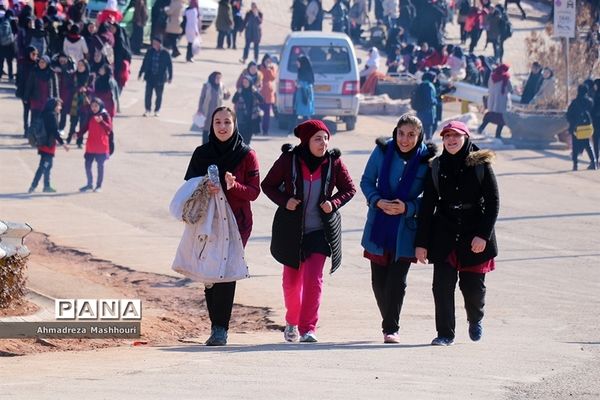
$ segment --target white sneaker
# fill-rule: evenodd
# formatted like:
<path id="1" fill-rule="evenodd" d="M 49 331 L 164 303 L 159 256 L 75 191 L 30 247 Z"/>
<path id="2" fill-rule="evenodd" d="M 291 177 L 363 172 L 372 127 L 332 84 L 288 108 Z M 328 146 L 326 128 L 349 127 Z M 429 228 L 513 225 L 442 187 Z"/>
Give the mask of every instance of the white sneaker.
<path id="1" fill-rule="evenodd" d="M 300 337 L 299 341 L 301 342 L 308 343 L 314 343 L 318 341 L 316 336 L 314 332 L 310 331 Z"/>
<path id="2" fill-rule="evenodd" d="M 154 112 L 154 117 L 159 117 L 159 112 Z"/>
<path id="3" fill-rule="evenodd" d="M 298 341 L 299 337 L 299 334 L 297 326 L 287 324 L 284 330 L 284 339 L 288 342 L 294 342 Z"/>
<path id="4" fill-rule="evenodd" d="M 97 187 L 93 190 L 95 191 L 93 192 L 100 193 L 102 192 L 102 188 L 101 187 Z"/>
<path id="5" fill-rule="evenodd" d="M 148 110 L 146 110 L 143 114 L 144 117 L 148 117 L 149 116 L 151 112 Z"/>

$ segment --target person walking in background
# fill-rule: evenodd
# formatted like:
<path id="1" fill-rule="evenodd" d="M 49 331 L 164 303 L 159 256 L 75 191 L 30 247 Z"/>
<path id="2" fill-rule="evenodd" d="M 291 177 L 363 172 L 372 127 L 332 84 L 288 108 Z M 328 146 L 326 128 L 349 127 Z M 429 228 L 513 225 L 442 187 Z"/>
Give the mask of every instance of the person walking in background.
<path id="1" fill-rule="evenodd" d="M 457 281 L 463 295 L 469 326 L 468 330 L 471 341 L 479 341 L 484 333 L 482 324 L 486 294 L 485 275 L 495 269 L 495 258 L 498 252 L 494 228 L 499 210 L 499 197 L 497 184 L 491 165 L 495 153 L 489 150 L 479 150 L 470 140 L 469 130 L 463 122 L 453 121 L 442 128 L 441 134 L 444 148 L 442 154 L 431 162 L 431 169 L 426 179 L 424 193 L 418 218 L 415 255 L 420 263 L 433 263 L 434 267 L 432 286 L 435 306 L 435 319 L 437 336 L 430 344 L 438 346 L 449 346 L 455 342 L 455 309 L 454 294 Z"/>
<path id="2" fill-rule="evenodd" d="M 348 8 L 346 7 L 345 0 L 335 0 L 333 7 L 328 11 L 326 13 L 330 14 L 332 19 L 332 32 L 342 32 L 348 34 L 349 32 Z"/>
<path id="3" fill-rule="evenodd" d="M 144 78 L 146 82 L 145 93 L 145 111 L 144 116 L 149 116 L 151 112 L 152 98 L 153 92 L 157 93 L 154 111 L 154 116 L 159 116 L 159 112 L 161 107 L 165 82 L 171 83 L 173 76 L 173 71 L 171 58 L 168 52 L 162 48 L 162 42 L 160 38 L 152 38 L 152 47 L 146 53 L 139 72 L 138 79 Z"/>
<path id="4" fill-rule="evenodd" d="M 542 66 L 538 61 L 534 61 L 531 66 L 531 70 L 523 89 L 520 102 L 523 104 L 529 104 L 534 97 L 540 89 L 543 80 L 542 71 Z"/>
<path id="5" fill-rule="evenodd" d="M 112 131 L 112 120 L 109 114 L 104 107 L 102 100 L 98 98 L 93 98 L 90 104 L 92 114 L 86 126 L 82 126 L 78 136 L 81 137 L 88 132 L 84 156 L 85 162 L 85 169 L 87 180 L 87 184 L 79 189 L 80 192 L 85 192 L 93 189 L 96 192 L 101 192 L 104 175 L 104 163 L 108 158 L 110 150 L 109 141 L 109 137 Z M 95 160 L 97 164 L 97 174 L 96 187 L 94 188 L 93 184 L 92 165 Z"/>
<path id="6" fill-rule="evenodd" d="M 73 62 L 77 62 L 82 59 L 86 59 L 88 57 L 89 51 L 87 44 L 84 38 L 80 35 L 80 31 L 79 26 L 74 24 L 70 28 L 68 33 L 64 40 L 62 50 L 66 55 L 70 57 Z"/>
<path id="7" fill-rule="evenodd" d="M 6 59 L 8 81 L 12 82 L 14 78 L 13 69 L 13 61 L 16 56 L 16 40 L 18 29 L 14 13 L 11 9 L 7 9 L 4 16 L 0 16 L 0 78 L 2 78 L 2 74 L 4 71 L 4 62 Z"/>
<path id="8" fill-rule="evenodd" d="M 218 32 L 217 43 L 216 49 L 223 49 L 224 40 L 227 40 L 227 47 L 231 49 L 231 36 L 230 34 L 234 26 L 232 7 L 230 1 L 231 0 L 220 0 L 218 4 L 218 12 L 215 24 Z"/>
<path id="9" fill-rule="evenodd" d="M 247 68 L 244 69 L 238 78 L 236 82 L 236 89 L 242 88 L 242 79 L 245 77 L 249 77 L 253 86 L 259 91 L 262 89 L 263 81 L 263 74 L 259 69 L 256 62 L 250 61 L 248 64 Z"/>
<path id="10" fill-rule="evenodd" d="M 429 71 L 423 74 L 421 83 L 415 88 L 415 92 L 411 98 L 411 107 L 416 111 L 417 117 L 422 122 L 425 141 L 430 142 L 433 136 L 437 113 L 436 114 L 437 99 L 436 90 L 434 84 L 436 76 L 433 72 Z"/>
<path id="11" fill-rule="evenodd" d="M 368 203 L 368 213 L 361 243 L 364 249 L 364 257 L 371 261 L 371 284 L 382 319 L 383 343 L 399 343 L 399 319 L 407 284 L 407 276 L 411 263 L 416 262 L 414 243 L 416 231 L 417 215 L 428 169 L 428 161 L 435 156 L 436 149 L 433 144 L 425 144 L 422 124 L 419 119 L 406 113 L 398 121 L 391 138 L 379 138 L 367 163 L 359 185 Z"/>
<path id="12" fill-rule="evenodd" d="M 24 52 L 25 54 L 23 60 L 18 60 L 18 70 L 16 84 L 16 96 L 21 99 L 23 106 L 23 123 L 24 137 L 27 137 L 27 132 L 29 127 L 30 115 L 30 111 L 31 107 L 28 90 L 28 83 L 32 76 L 38 61 L 38 52 L 36 48 L 32 46 L 28 46 Z"/>
<path id="13" fill-rule="evenodd" d="M 128 81 L 130 76 L 130 69 L 132 54 L 130 43 L 126 30 L 118 24 L 111 24 L 110 29 L 115 39 L 115 43 L 113 47 L 114 61 L 113 59 L 114 78 L 118 86 L 119 94 L 120 94 Z"/>
<path id="14" fill-rule="evenodd" d="M 237 37 L 243 30 L 244 24 L 244 20 L 241 8 L 242 4 L 241 0 L 232 0 L 232 12 L 234 24 L 230 35 L 231 39 L 231 49 L 237 49 Z"/>
<path id="15" fill-rule="evenodd" d="M 223 101 L 229 99 L 230 94 L 224 87 L 222 80 L 222 76 L 221 72 L 215 71 L 209 75 L 207 82 L 204 83 L 200 95 L 197 114 L 204 116 L 205 122 L 203 127 L 203 144 L 208 143 L 209 139 L 209 133 L 212 122 L 209 116 L 211 116 L 215 110 L 223 105 Z"/>
<path id="16" fill-rule="evenodd" d="M 249 144 L 254 134 L 260 133 L 261 109 L 260 107 L 263 102 L 263 98 L 252 84 L 250 77 L 246 76 L 242 78 L 242 86 L 236 92 L 233 97 L 232 101 L 234 104 L 237 117 L 239 131 L 244 140 L 244 143 Z"/>
<path id="17" fill-rule="evenodd" d="M 332 256 L 332 273 L 341 265 L 341 245 L 342 235 L 341 222 L 338 210 L 354 196 L 356 190 L 346 167 L 340 158 L 341 154 L 337 149 L 329 150 L 330 131 L 321 120 L 308 120 L 295 127 L 294 135 L 300 139 L 300 145 L 293 147 L 289 145 L 282 147 L 283 153 L 272 166 L 261 185 L 264 192 L 278 207 L 274 217 L 271 244 L 271 253 L 276 260 L 283 264 L 283 292 L 286 311 L 284 339 L 289 342 L 317 342 L 316 331 L 318 322 L 323 280 L 323 269 L 326 257 Z"/>
<path id="18" fill-rule="evenodd" d="M 275 83 L 277 76 L 277 66 L 273 61 L 269 54 L 265 54 L 259 67 L 259 70 L 262 75 L 262 84 L 259 90 L 263 100 L 261 107 L 263 112 L 262 125 L 262 131 L 263 135 L 268 135 L 270 126 L 271 110 L 274 109 L 276 101 L 276 88 Z"/>
<path id="19" fill-rule="evenodd" d="M 37 118 L 41 116 L 49 99 L 53 97 L 58 97 L 58 87 L 56 75 L 50 68 L 50 60 L 49 56 L 45 55 L 40 58 L 32 72 L 29 76 L 28 81 L 26 85 L 24 97 L 29 104 L 33 118 Z"/>
<path id="20" fill-rule="evenodd" d="M 59 98 L 61 99 L 63 105 L 60 117 L 59 126 L 59 130 L 63 130 L 65 128 L 67 120 L 67 116 L 69 113 L 73 98 L 75 82 L 74 78 L 75 70 L 75 66 L 71 58 L 63 52 L 61 52 L 55 56 L 55 58 L 52 63 L 51 67 L 57 77 Z"/>
<path id="21" fill-rule="evenodd" d="M 488 83 L 488 88 L 487 111 L 484 115 L 482 123 L 477 131 L 481 134 L 489 123 L 493 123 L 497 125 L 495 137 L 500 139 L 502 130 L 505 125 L 503 115 L 511 106 L 511 96 L 513 89 L 510 81 L 509 64 L 500 64 L 493 72 Z"/>
<path id="22" fill-rule="evenodd" d="M 116 114 L 119 92 L 118 85 L 113 76 L 113 71 L 109 64 L 104 64 L 98 69 L 98 73 L 94 81 L 94 96 L 102 100 L 104 107 L 112 120 Z"/>
<path id="23" fill-rule="evenodd" d="M 245 144 L 237 128 L 235 113 L 229 107 L 218 107 L 210 117 L 211 124 L 210 128 L 209 141 L 196 148 L 190 161 L 185 177 L 186 181 L 192 178 L 206 175 L 209 165 L 215 164 L 219 169 L 221 188 L 209 181 L 208 186 L 211 194 L 224 193 L 236 219 L 244 248 L 250 236 L 253 224 L 251 202 L 257 199 L 260 193 L 259 165 L 255 151 Z M 211 335 L 206 342 L 206 346 L 223 346 L 227 344 L 229 326 L 234 300 L 236 281 L 205 285 L 205 298 L 211 324 Z"/>
<path id="24" fill-rule="evenodd" d="M 589 156 L 590 162 L 588 169 L 593 170 L 597 169 L 596 156 L 590 143 L 590 139 L 593 135 L 593 123 L 594 105 L 592 100 L 588 95 L 588 87 L 582 84 L 578 86 L 577 95 L 575 99 L 570 104 L 567 110 L 566 117 L 569 124 L 569 132 L 572 137 L 572 151 L 573 171 L 578 171 L 578 156 L 585 150 Z M 587 130 L 587 134 L 579 133 L 583 130 Z"/>
<path id="25" fill-rule="evenodd" d="M 320 0 L 309 0 L 306 10 L 306 21 L 305 30 L 310 31 L 323 31 L 322 23 L 323 25 L 323 12 L 322 5 Z"/>
<path id="26" fill-rule="evenodd" d="M 306 0 L 294 0 L 291 9 L 292 9 L 291 28 L 292 31 L 302 31 L 306 23 Z"/>
<path id="27" fill-rule="evenodd" d="M 55 97 L 51 97 L 46 102 L 42 114 L 43 125 L 47 136 L 47 143 L 38 144 L 38 153 L 40 156 L 40 161 L 32 182 L 27 193 L 33 193 L 36 189 L 43 175 L 43 193 L 55 193 L 56 191 L 51 185 L 50 180 L 50 176 L 56 149 L 56 142 L 63 146 L 66 151 L 70 151 L 68 147 L 63 141 L 60 135 L 58 127 L 58 119 L 61 112 L 62 104 L 61 100 Z"/>
<path id="28" fill-rule="evenodd" d="M 74 93 L 72 102 L 69 106 L 70 122 L 70 126 L 67 139 L 67 143 L 70 144 L 73 136 L 75 134 L 78 123 L 85 124 L 83 117 L 82 107 L 84 106 L 84 100 L 89 92 L 91 92 L 90 81 L 90 67 L 86 60 L 80 60 L 77 64 L 74 79 Z M 83 143 L 78 140 L 78 147 Z"/>
<path id="29" fill-rule="evenodd" d="M 242 58 L 240 61 L 244 65 L 248 57 L 251 43 L 253 44 L 254 56 L 254 61 L 258 64 L 259 48 L 262 35 L 262 27 L 263 15 L 255 2 L 251 2 L 251 8 L 245 15 L 243 28 L 245 32 L 245 45 Z"/>
<path id="30" fill-rule="evenodd" d="M 148 13 L 146 0 L 131 0 L 126 10 L 132 7 L 134 8 L 133 18 L 132 23 L 131 46 L 132 53 L 136 55 L 140 55 L 143 43 L 144 29 L 149 17 Z"/>
<path id="31" fill-rule="evenodd" d="M 508 10 L 508 4 L 511 3 L 515 3 L 519 9 L 521 13 L 523 21 L 524 20 L 525 20 L 527 16 L 521 4 L 521 0 L 505 0 L 504 7 L 505 10 Z"/>
<path id="32" fill-rule="evenodd" d="M 200 33 L 202 21 L 202 16 L 198 4 L 198 0 L 190 0 L 189 6 L 184 13 L 185 17 L 185 35 L 188 42 L 186 53 L 186 62 L 193 62 L 194 52 L 199 50 L 193 48 L 195 43 L 199 46 L 201 42 L 201 38 Z"/>
<path id="33" fill-rule="evenodd" d="M 169 0 L 155 0 L 152 6 L 151 13 L 151 37 L 161 38 L 161 41 L 165 33 L 166 28 L 168 20 L 168 16 L 166 13 L 165 8 L 169 6 Z"/>
<path id="34" fill-rule="evenodd" d="M 172 50 L 172 58 L 177 58 L 180 54 L 178 47 L 178 43 L 179 37 L 182 33 L 182 28 L 181 28 L 183 12 L 183 0 L 171 0 L 169 4 L 165 9 L 165 11 L 168 17 L 167 24 L 165 30 L 165 47 Z"/>
<path id="35" fill-rule="evenodd" d="M 297 72 L 296 90 L 294 96 L 294 124 L 296 123 L 298 116 L 302 117 L 304 119 L 310 119 L 314 114 L 314 84 L 315 80 L 312 65 L 307 57 L 302 55 L 296 60 Z"/>

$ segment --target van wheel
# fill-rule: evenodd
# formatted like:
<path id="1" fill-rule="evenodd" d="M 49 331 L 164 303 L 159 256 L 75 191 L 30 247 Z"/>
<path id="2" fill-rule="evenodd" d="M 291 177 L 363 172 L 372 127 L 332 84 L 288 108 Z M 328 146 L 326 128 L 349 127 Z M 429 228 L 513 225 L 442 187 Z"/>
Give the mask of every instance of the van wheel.
<path id="1" fill-rule="evenodd" d="M 344 121 L 346 124 L 346 129 L 347 131 L 351 131 L 355 129 L 357 118 L 356 116 L 351 116 L 353 117 L 346 117 L 345 116 Z"/>

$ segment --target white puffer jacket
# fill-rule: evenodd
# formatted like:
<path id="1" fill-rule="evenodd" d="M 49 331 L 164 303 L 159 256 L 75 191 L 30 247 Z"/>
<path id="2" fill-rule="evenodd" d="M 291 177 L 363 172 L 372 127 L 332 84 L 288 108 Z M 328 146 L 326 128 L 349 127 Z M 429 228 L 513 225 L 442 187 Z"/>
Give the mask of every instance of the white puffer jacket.
<path id="1" fill-rule="evenodd" d="M 195 280 L 208 284 L 235 281 L 249 277 L 248 268 L 244 258 L 244 248 L 235 217 L 222 191 L 215 195 L 211 195 L 206 192 L 210 197 L 199 221 L 194 224 L 185 224 L 185 228 L 172 265 L 173 270 Z M 196 177 L 187 181 L 179 188 L 170 204 L 170 212 L 176 218 L 182 222 L 184 205 L 198 186 L 204 181 L 205 177 Z"/>

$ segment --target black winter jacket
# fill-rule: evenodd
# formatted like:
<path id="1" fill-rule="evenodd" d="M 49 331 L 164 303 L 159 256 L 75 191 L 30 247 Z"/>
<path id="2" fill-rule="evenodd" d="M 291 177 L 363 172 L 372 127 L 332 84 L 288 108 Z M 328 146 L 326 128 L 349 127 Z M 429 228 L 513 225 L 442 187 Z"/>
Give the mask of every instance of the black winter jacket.
<path id="1" fill-rule="evenodd" d="M 445 262 L 452 250 L 456 250 L 457 257 L 462 266 L 466 267 L 478 265 L 497 256 L 498 252 L 494 228 L 499 210 L 499 195 L 496 180 L 490 164 L 495 154 L 489 150 L 479 150 L 473 145 L 473 151 L 469 153 L 459 171 L 447 171 L 441 161 L 439 172 L 439 196 L 435 189 L 430 168 L 426 179 L 424 193 L 418 218 L 418 225 L 415 246 L 428 249 L 428 260 L 433 263 Z M 475 236 L 485 239 L 487 243 L 485 250 L 479 254 L 471 252 L 471 242 Z M 483 179 L 480 184 L 476 171 L 476 165 L 483 165 L 484 171 Z"/>
<path id="2" fill-rule="evenodd" d="M 282 147 L 283 153 L 274 164 L 261 184 L 263 192 L 279 207 L 274 217 L 272 233 L 271 252 L 275 259 L 285 265 L 295 268 L 299 268 L 303 258 L 302 252 L 304 224 L 303 219 L 303 208 L 301 203 L 294 212 L 286 209 L 287 201 L 291 198 L 303 199 L 303 180 L 297 146 L 293 148 L 289 144 Z M 341 265 L 341 221 L 338 210 L 354 196 L 356 189 L 346 167 L 340 159 L 341 153 L 338 149 L 328 151 L 329 162 L 325 163 L 321 166 L 322 185 L 319 203 L 328 200 L 332 203 L 333 211 L 329 214 L 321 213 L 325 232 L 325 236 L 331 250 L 332 266 L 332 273 Z M 327 173 L 331 162 L 332 168 L 329 186 L 325 189 Z M 296 158 L 296 178 L 294 182 L 292 162 Z"/>

